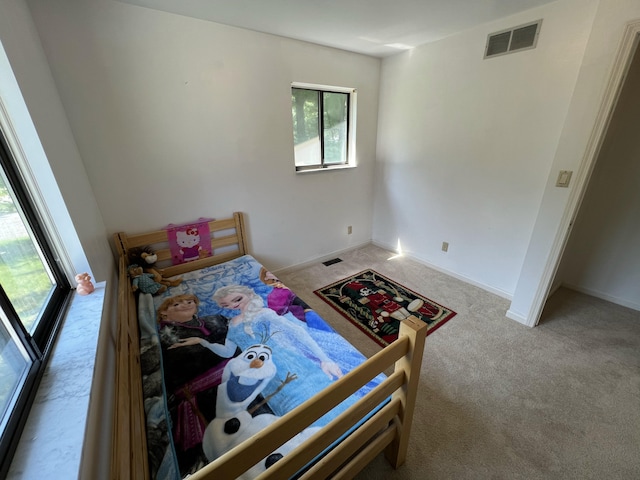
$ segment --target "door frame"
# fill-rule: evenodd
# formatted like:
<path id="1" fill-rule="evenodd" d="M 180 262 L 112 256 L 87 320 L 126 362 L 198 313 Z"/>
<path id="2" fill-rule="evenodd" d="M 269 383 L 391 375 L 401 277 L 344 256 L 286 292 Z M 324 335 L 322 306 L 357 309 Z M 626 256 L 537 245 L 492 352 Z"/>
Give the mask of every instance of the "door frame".
<path id="1" fill-rule="evenodd" d="M 532 327 L 538 325 L 547 299 L 550 294 L 554 279 L 558 269 L 575 220 L 577 216 L 595 165 L 597 160 L 632 60 L 640 42 L 640 19 L 628 23 L 625 28 L 623 36 L 614 60 L 613 66 L 593 128 L 587 144 L 587 148 L 577 171 L 576 186 L 571 192 L 559 227 L 534 298 L 530 315 L 525 323 Z"/>

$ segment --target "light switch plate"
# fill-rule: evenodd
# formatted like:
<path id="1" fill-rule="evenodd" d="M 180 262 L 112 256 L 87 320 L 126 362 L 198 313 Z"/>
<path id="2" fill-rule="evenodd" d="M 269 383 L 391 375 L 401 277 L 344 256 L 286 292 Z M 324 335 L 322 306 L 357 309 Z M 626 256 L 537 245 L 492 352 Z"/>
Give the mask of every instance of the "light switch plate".
<path id="1" fill-rule="evenodd" d="M 569 185 L 572 174 L 572 171 L 561 170 L 559 173 L 556 184 L 557 187 L 568 187 Z"/>

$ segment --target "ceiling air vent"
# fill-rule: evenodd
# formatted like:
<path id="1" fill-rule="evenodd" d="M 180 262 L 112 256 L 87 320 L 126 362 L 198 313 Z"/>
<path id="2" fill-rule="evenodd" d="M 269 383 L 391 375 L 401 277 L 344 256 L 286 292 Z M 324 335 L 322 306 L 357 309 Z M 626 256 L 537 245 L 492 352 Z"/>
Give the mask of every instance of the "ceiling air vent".
<path id="1" fill-rule="evenodd" d="M 484 58 L 487 58 L 523 50 L 535 48 L 542 20 L 537 21 L 506 30 L 489 34 L 487 41 Z"/>

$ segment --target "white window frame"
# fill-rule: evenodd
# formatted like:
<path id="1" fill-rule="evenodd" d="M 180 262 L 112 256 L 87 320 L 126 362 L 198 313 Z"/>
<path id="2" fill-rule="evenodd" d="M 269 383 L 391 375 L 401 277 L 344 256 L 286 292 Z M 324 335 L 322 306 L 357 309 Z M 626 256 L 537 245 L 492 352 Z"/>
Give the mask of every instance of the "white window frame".
<path id="1" fill-rule="evenodd" d="M 357 166 L 356 145 L 357 109 L 357 91 L 355 88 L 324 85 L 298 82 L 291 82 L 291 88 L 298 88 L 318 91 L 322 92 L 349 93 L 348 118 L 348 123 L 347 127 L 348 131 L 347 142 L 347 160 L 345 164 L 331 165 L 333 164 L 324 164 L 319 167 L 315 165 L 306 167 L 296 165 L 295 156 L 294 151 L 294 166 L 296 173 L 305 173 L 334 170 L 355 168 Z M 290 128 L 293 135 L 293 120 Z"/>

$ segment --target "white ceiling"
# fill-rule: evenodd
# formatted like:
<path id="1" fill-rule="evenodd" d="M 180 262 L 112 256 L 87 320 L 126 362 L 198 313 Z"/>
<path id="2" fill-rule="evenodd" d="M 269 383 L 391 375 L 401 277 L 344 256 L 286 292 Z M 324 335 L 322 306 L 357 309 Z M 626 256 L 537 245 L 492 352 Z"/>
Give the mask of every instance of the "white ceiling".
<path id="1" fill-rule="evenodd" d="M 266 33 L 278 35 L 369 55 L 381 57 L 397 53 L 401 50 L 437 40 L 466 29 L 539 6 L 556 0 L 119 0 L 127 3 Z"/>

